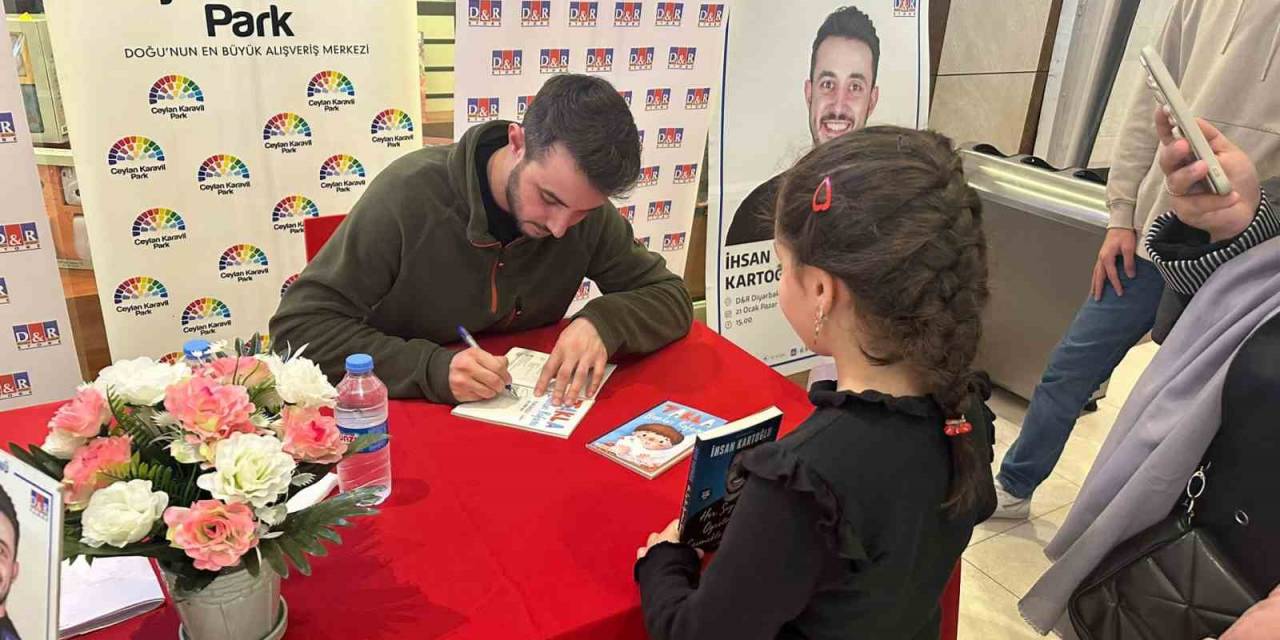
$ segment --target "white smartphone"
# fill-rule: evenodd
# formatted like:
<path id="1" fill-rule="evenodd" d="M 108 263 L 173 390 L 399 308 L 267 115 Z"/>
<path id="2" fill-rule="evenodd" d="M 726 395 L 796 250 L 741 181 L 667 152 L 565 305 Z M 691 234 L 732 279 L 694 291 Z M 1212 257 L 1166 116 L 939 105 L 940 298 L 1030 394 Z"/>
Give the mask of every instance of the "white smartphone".
<path id="1" fill-rule="evenodd" d="M 1205 181 L 1209 190 L 1216 195 L 1226 195 L 1231 193 L 1231 185 L 1221 165 L 1212 151 L 1172 77 L 1159 55 L 1152 46 L 1145 46 L 1140 53 L 1140 61 L 1147 73 L 1147 84 L 1152 90 L 1158 103 L 1168 107 L 1175 127 L 1173 133 L 1174 137 L 1187 139 L 1196 158 L 1205 161 L 1208 166 L 1208 174 Z"/>

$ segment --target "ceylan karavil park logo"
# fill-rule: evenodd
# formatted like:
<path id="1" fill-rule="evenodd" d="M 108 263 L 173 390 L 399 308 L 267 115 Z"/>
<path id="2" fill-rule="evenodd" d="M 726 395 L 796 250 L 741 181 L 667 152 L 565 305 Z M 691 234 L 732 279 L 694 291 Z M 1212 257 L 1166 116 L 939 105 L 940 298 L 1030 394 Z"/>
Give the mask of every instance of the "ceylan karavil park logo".
<path id="1" fill-rule="evenodd" d="M 185 76 L 171 74 L 162 77 L 153 83 L 148 93 L 148 102 L 152 114 L 166 116 L 173 120 L 185 120 L 194 114 L 203 113 L 206 109 L 204 93 L 197 83 Z"/>
<path id="2" fill-rule="evenodd" d="M 134 276 L 120 283 L 115 290 L 114 296 L 115 312 L 125 314 L 132 314 L 136 317 L 142 317 L 152 315 L 155 311 L 169 306 L 169 295 L 166 286 L 155 278 L 148 276 Z"/>
<path id="3" fill-rule="evenodd" d="M 262 134 L 264 147 L 269 150 L 276 150 L 284 154 L 295 154 L 299 149 L 313 146 L 312 131 L 310 124 L 300 115 L 287 112 L 282 112 L 275 115 L 265 123 Z"/>
<path id="4" fill-rule="evenodd" d="M 153 174 L 165 171 L 167 167 L 165 153 L 159 144 L 144 136 L 126 136 L 116 141 L 109 149 L 107 155 L 107 162 L 110 174 L 114 176 L 127 176 L 132 180 L 148 180 Z"/>

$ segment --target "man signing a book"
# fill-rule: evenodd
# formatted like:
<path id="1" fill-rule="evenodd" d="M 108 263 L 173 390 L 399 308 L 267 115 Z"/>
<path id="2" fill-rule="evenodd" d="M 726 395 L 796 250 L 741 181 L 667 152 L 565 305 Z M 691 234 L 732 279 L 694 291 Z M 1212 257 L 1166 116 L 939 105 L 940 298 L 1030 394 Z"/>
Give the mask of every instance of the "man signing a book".
<path id="1" fill-rule="evenodd" d="M 459 325 L 471 331 L 512 332 L 552 324 L 563 318 L 584 277 L 591 278 L 605 295 L 589 303 L 561 333 L 535 391 L 551 391 L 555 404 L 597 390 L 609 356 L 651 352 L 687 334 L 692 320 L 691 301 L 680 278 L 668 270 L 663 259 L 635 242 L 631 226 L 607 199 L 631 189 L 640 174 L 642 142 L 627 103 L 605 79 L 581 75 L 561 75 L 548 80 L 529 106 L 522 124 L 497 120 L 471 127 L 456 144 L 415 150 L 391 164 L 373 181 L 336 232 L 288 290 L 269 326 L 276 348 L 308 346 L 306 352 L 332 380 L 340 377 L 347 354 L 370 353 L 392 397 L 423 397 L 434 402 L 453 403 L 493 398 L 510 382 L 506 360 L 473 348 L 458 351 L 440 346 L 457 340 Z"/>

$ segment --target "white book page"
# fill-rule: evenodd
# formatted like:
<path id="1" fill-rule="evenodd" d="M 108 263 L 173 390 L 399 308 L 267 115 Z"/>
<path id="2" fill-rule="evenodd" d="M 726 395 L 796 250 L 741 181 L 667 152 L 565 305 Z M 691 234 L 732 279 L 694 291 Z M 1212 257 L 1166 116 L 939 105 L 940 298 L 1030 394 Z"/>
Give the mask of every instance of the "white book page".
<path id="1" fill-rule="evenodd" d="M 61 601 L 59 621 L 60 637 L 69 637 L 109 626 L 159 607 L 165 600 L 160 584 L 147 559 L 140 557 L 96 558 L 91 566 L 81 558 L 74 563 L 62 562 Z"/>
<path id="2" fill-rule="evenodd" d="M 514 394 L 503 393 L 489 400 L 461 404 L 452 411 L 453 415 L 519 428 L 564 438 L 568 437 L 581 421 L 585 414 L 594 403 L 594 399 L 583 399 L 557 407 L 552 404 L 550 392 L 537 397 L 534 392 L 538 378 L 551 355 L 545 353 L 513 347 L 507 354 L 509 371 L 513 379 L 512 390 Z M 607 365 L 601 385 L 607 382 L 617 365 Z"/>

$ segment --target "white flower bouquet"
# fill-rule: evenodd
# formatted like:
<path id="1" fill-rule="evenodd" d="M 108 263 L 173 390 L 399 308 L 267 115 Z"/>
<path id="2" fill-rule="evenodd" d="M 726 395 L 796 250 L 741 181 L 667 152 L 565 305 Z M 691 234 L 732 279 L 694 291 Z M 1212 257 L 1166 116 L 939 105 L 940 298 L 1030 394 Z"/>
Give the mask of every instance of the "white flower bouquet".
<path id="1" fill-rule="evenodd" d="M 321 541 L 341 542 L 334 528 L 347 525 L 350 517 L 375 513 L 369 505 L 379 488 L 368 488 L 342 494 L 288 515 L 284 502 L 333 468 L 343 457 L 387 437 L 379 434 L 344 441 L 333 418 L 321 409 L 332 408 L 337 394 L 317 365 L 296 353 L 292 357 L 255 353 L 263 342 L 257 336 L 247 343 L 236 342 L 232 355 L 216 346 L 196 368 L 141 358 L 118 362 L 104 369 L 94 383 L 83 385 L 49 422 L 49 433 L 42 446 L 12 447 L 14 454 L 61 481 L 68 512 L 64 534 L 64 557 L 146 556 L 156 558 L 184 591 L 199 591 L 225 569 L 243 567 L 256 576 L 264 560 L 279 575 L 287 577 L 290 566 L 308 575 L 308 556 L 325 553 Z"/>

